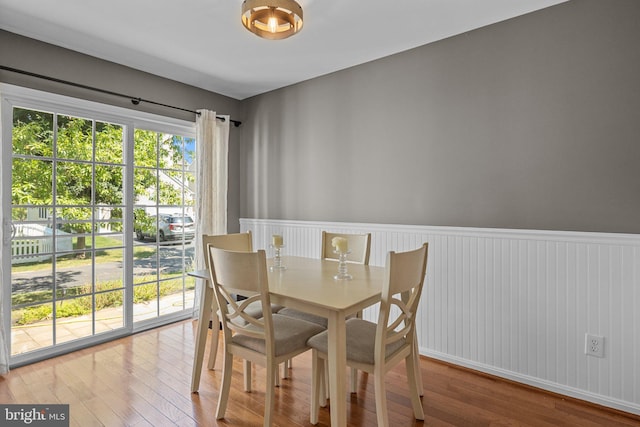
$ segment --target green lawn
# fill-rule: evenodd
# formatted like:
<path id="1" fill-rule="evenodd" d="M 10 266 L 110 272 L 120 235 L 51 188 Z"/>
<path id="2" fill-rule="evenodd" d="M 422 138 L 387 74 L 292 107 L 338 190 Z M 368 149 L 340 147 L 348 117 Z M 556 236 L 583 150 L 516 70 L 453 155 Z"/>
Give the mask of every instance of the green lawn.
<path id="1" fill-rule="evenodd" d="M 14 296 L 11 301 L 14 306 L 26 303 L 34 305 L 12 310 L 12 325 L 25 325 L 52 318 L 53 304 L 50 291 L 37 291 Z M 152 300 L 183 291 L 182 275 L 178 274 L 161 276 L 161 280 L 174 277 L 174 279 L 149 282 L 146 277 L 139 277 L 134 279 L 134 303 L 140 303 Z M 75 296 L 66 295 L 64 299 L 56 301 L 56 318 L 79 316 L 92 313 L 93 303 L 90 284 L 83 287 L 75 288 Z M 123 302 L 124 290 L 120 281 L 105 281 L 97 284 L 95 299 L 95 310 L 121 306 Z M 193 290 L 195 286 L 195 279 L 188 277 L 185 284 L 187 290 Z M 44 302 L 42 305 L 37 302 Z"/>
<path id="2" fill-rule="evenodd" d="M 122 261 L 122 249 L 106 249 L 102 250 L 98 249 L 96 252 L 96 263 L 102 263 L 118 261 Z M 12 266 L 12 272 L 22 272 L 43 270 L 51 268 L 51 261 L 45 262 L 38 262 L 21 264 Z M 86 259 L 79 258 L 75 255 L 69 255 L 67 256 L 58 258 L 56 264 L 57 268 L 62 268 L 86 265 Z M 100 248 L 118 247 L 122 245 L 121 240 L 102 236 L 95 237 L 95 247 Z M 156 252 L 144 246 L 134 246 L 134 259 L 142 259 L 147 258 Z M 92 249 L 92 245 L 88 243 L 86 249 L 88 251 Z M 72 245 L 75 251 L 77 248 L 77 241 Z"/>

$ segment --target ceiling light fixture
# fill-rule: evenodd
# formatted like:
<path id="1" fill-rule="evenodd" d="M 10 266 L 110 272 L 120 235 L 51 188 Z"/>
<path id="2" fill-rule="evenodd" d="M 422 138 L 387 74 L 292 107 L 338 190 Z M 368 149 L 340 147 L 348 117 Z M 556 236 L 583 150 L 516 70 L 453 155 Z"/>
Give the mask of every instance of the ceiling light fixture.
<path id="1" fill-rule="evenodd" d="M 244 0 L 242 7 L 242 22 L 245 28 L 262 38 L 274 40 L 287 38 L 301 30 L 303 25 L 303 14 L 302 7 L 294 0 Z"/>

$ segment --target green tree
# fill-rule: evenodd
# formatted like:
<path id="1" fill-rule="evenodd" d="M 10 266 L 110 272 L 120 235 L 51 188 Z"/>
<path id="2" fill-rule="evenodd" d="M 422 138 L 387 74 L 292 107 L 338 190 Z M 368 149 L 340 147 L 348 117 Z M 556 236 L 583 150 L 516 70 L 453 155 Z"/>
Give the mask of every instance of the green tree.
<path id="1" fill-rule="evenodd" d="M 185 157 L 193 158 L 193 153 L 185 148 L 184 137 L 137 129 L 135 135 L 134 165 L 136 166 L 134 173 L 134 191 L 136 202 L 147 200 L 162 206 L 173 206 L 182 204 L 182 195 L 179 187 L 187 184 L 194 179 L 190 174 L 183 174 L 183 164 L 186 160 Z"/>
<path id="2" fill-rule="evenodd" d="M 53 127 L 53 114 L 16 108 L 14 108 L 14 122 L 12 142 L 14 155 L 19 156 L 15 158 L 12 164 L 12 173 L 13 177 L 12 194 L 13 204 L 20 205 L 39 204 L 50 205 L 52 201 L 52 167 Z"/>
<path id="3" fill-rule="evenodd" d="M 124 167 L 124 132 L 122 126 L 98 121 L 19 108 L 13 108 L 13 124 L 12 201 L 14 205 L 31 205 L 43 207 L 52 207 L 55 187 L 56 216 L 60 230 L 77 234 L 77 249 L 84 249 L 86 245 L 86 236 L 90 234 L 95 206 L 107 207 L 111 212 L 111 218 L 122 218 Z M 180 189 L 161 180 L 156 168 L 167 169 L 161 173 L 180 175 L 184 158 L 184 145 L 181 137 L 143 130 L 136 130 L 134 156 L 134 193 L 136 200 L 144 197 L 162 205 L 180 205 L 182 201 Z M 24 219 L 26 209 L 14 209 L 14 219 Z M 56 180 L 54 184 L 54 167 Z"/>

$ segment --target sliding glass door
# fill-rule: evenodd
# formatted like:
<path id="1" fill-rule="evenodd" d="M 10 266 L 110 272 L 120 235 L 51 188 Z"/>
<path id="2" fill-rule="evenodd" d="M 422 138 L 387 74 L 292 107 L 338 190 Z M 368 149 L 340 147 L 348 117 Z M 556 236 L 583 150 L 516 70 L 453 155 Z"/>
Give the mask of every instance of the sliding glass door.
<path id="1" fill-rule="evenodd" d="M 194 281 L 185 274 L 192 266 L 194 233 L 193 190 L 195 186 L 193 124 L 177 125 L 172 119 L 162 120 L 127 116 L 128 110 L 112 108 L 51 95 L 55 102 L 43 101 L 39 91 L 37 97 L 3 96 L 2 112 L 3 242 L 2 246 L 4 325 L 11 332 L 10 347 L 12 363 L 19 364 L 188 316 L 193 306 Z"/>
<path id="2" fill-rule="evenodd" d="M 134 298 L 139 301 L 144 295 L 146 304 L 137 304 L 134 313 L 134 321 L 142 321 L 181 310 L 193 305 L 195 280 L 182 273 L 193 269 L 195 256 L 194 240 L 195 234 L 194 194 L 195 190 L 195 140 L 183 136 L 136 128 L 134 135 L 134 229 L 136 236 L 134 251 Z"/>

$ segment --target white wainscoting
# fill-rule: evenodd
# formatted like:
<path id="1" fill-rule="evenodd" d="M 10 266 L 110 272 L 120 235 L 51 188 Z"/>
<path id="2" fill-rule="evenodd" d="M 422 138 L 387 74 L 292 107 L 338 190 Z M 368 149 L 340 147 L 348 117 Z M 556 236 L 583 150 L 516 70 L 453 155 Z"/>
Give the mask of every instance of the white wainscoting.
<path id="1" fill-rule="evenodd" d="M 403 251 L 416 248 L 423 242 L 429 242 L 427 276 L 421 306 L 418 331 L 421 354 L 468 367 L 538 387 L 640 415 L 640 235 L 395 225 L 246 219 L 240 219 L 241 231 L 252 230 L 255 249 L 268 247 L 272 234 L 283 234 L 288 255 L 320 257 L 321 230 L 349 233 L 372 232 L 371 265 L 384 266 L 387 250 Z M 585 355 L 585 333 L 605 336 L 604 359 Z M 376 308 L 369 308 L 364 316 L 371 321 L 376 318 Z"/>

